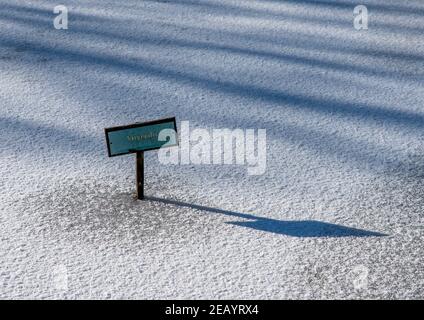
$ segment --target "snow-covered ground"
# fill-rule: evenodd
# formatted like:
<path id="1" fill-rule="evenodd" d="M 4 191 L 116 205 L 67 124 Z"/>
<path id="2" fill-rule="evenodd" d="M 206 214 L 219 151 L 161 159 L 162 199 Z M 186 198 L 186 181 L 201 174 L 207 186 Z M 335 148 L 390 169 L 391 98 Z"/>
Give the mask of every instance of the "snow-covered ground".
<path id="1" fill-rule="evenodd" d="M 152 0 L 20 1 L 0 0 L 0 298 L 271 298 L 424 298 L 424 1 L 383 0 L 292 0 L 284 1 L 198 0 Z M 146 192 L 151 198 L 145 202 L 134 201 L 134 156 L 107 158 L 103 128 L 174 115 L 198 128 L 261 128 L 267 130 L 267 169 L 264 175 L 248 176 L 244 167 L 232 166 L 160 165 L 155 151 L 146 155 Z M 353 29 L 353 7 L 365 3 L 370 14 L 368 31 Z M 53 26 L 53 7 L 61 3 L 69 8 L 69 30 L 56 30 Z"/>

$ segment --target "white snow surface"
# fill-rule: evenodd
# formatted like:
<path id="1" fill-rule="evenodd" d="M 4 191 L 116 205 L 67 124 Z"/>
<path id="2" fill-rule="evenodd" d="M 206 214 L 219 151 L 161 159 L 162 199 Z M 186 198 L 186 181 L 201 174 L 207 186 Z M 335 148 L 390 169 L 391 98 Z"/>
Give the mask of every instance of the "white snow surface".
<path id="1" fill-rule="evenodd" d="M 222 299 L 294 299 L 298 298 L 329 299 L 371 298 L 384 299 L 424 299 L 424 1 L 363 0 L 369 11 L 369 30 L 356 31 L 353 27 L 353 10 L 358 0 L 257 0 L 160 0 L 0 1 L 0 299 L 79 299 L 94 298 L 117 299 Z M 161 165 L 155 151 L 146 154 L 146 201 L 134 201 L 135 156 L 107 158 L 104 128 L 170 116 L 189 121 L 193 128 L 267 129 L 267 169 L 264 175 L 248 176 L 244 167 L 229 165 Z M 69 30 L 55 30 L 53 8 L 60 3 L 69 9 Z"/>

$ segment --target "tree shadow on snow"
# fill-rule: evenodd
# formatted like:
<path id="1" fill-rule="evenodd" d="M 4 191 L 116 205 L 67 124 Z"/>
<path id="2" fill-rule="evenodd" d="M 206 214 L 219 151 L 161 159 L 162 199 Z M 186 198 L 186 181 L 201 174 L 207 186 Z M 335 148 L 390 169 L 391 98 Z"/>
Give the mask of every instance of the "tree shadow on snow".
<path id="1" fill-rule="evenodd" d="M 295 237 L 368 237 L 375 236 L 373 237 L 388 236 L 381 233 L 348 227 L 340 225 L 313 220 L 291 221 L 286 221 L 260 217 L 253 215 L 204 206 L 178 201 L 148 196 L 146 200 L 159 202 L 176 206 L 185 207 L 193 209 L 226 215 L 250 220 L 252 221 L 242 221 L 228 222 L 228 224 L 245 227 L 257 230 Z"/>

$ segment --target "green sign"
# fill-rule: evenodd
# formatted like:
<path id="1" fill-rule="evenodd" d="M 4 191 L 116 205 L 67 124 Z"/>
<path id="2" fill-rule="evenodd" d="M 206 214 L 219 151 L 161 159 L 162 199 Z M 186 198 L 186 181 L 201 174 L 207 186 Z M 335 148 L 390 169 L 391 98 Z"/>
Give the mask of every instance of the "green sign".
<path id="1" fill-rule="evenodd" d="M 105 129 L 109 157 L 157 149 L 164 147 L 169 147 L 178 145 L 178 142 L 176 128 L 176 122 L 175 118 L 166 118 L 168 119 L 163 119 L 123 126 L 108 128 Z M 168 130 L 162 132 L 161 137 L 160 134 L 162 130 Z"/>

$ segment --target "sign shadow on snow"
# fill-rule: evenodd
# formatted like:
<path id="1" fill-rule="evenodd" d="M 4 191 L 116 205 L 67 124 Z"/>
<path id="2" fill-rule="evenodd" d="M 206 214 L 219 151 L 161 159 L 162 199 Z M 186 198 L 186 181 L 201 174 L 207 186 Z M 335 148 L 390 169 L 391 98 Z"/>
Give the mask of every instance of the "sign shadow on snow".
<path id="1" fill-rule="evenodd" d="M 260 217 L 253 215 L 204 206 L 178 201 L 149 196 L 145 198 L 146 200 L 160 202 L 166 204 L 188 208 L 231 216 L 251 220 L 249 221 L 244 221 L 226 222 L 229 224 L 245 227 L 257 230 L 295 237 L 368 237 L 375 236 L 373 237 L 388 236 L 378 232 L 365 230 L 324 222 L 313 220 L 299 220 L 286 221 Z"/>

